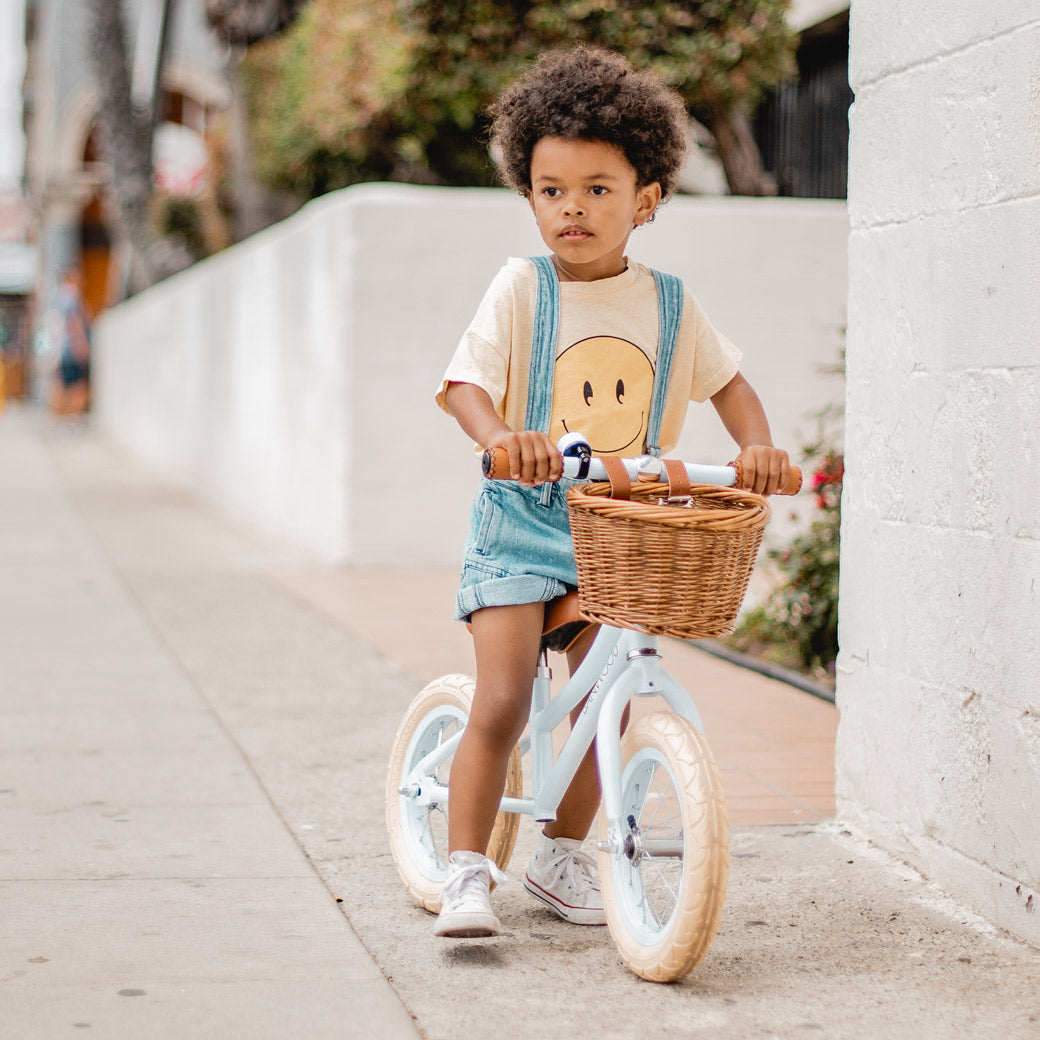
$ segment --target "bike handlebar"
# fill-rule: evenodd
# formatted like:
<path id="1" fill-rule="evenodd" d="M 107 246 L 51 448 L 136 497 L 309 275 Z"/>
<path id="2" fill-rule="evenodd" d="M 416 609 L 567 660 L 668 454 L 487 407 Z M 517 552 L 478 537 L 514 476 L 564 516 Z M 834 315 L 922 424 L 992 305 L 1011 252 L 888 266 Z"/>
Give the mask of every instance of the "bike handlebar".
<path id="1" fill-rule="evenodd" d="M 712 484 L 724 487 L 739 487 L 741 478 L 739 462 L 725 466 L 682 463 L 691 483 Z M 600 459 L 563 456 L 563 477 L 604 481 L 609 479 L 603 463 Z M 640 458 L 620 459 L 631 480 L 653 480 L 668 482 L 668 477 L 661 460 L 651 456 Z M 508 453 L 504 448 L 485 449 L 482 459 L 483 474 L 490 479 L 510 480 Z M 802 473 L 798 467 L 791 465 L 787 482 L 777 493 L 783 495 L 795 495 L 802 487 Z"/>

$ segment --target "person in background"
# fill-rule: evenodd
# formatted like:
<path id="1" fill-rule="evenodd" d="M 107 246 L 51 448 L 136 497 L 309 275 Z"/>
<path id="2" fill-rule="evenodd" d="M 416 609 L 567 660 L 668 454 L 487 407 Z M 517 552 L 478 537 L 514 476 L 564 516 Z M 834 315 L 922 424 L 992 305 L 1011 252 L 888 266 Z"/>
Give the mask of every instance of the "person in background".
<path id="1" fill-rule="evenodd" d="M 90 394 L 90 357 L 91 349 L 89 320 L 82 292 L 82 271 L 76 266 L 71 266 L 64 271 L 57 295 L 57 308 L 60 320 L 59 354 L 51 397 L 51 411 L 59 417 L 76 417 L 85 415 L 89 408 Z"/>

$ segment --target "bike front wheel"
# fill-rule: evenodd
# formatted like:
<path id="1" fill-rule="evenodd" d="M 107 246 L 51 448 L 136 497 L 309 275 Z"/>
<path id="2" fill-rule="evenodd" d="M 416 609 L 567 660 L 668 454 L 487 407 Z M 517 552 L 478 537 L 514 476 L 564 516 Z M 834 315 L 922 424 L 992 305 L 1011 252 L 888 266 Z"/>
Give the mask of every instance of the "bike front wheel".
<path id="1" fill-rule="evenodd" d="M 651 981 L 666 982 L 682 978 L 703 959 L 717 931 L 727 886 L 729 859 L 729 831 L 721 782 L 715 760 L 702 734 L 687 721 L 669 712 L 655 712 L 633 725 L 622 742 L 621 818 L 611 826 L 601 815 L 599 864 L 604 904 L 611 936 L 624 962 L 636 974 Z"/>
<path id="2" fill-rule="evenodd" d="M 441 794 L 431 797 L 431 790 L 445 792 L 449 784 L 454 741 L 467 723 L 472 703 L 475 682 L 466 675 L 450 674 L 433 681 L 418 694 L 408 709 L 395 738 L 389 763 L 386 790 L 386 819 L 390 848 L 400 877 L 416 902 L 435 914 L 440 908 L 441 889 L 448 872 L 448 839 L 449 807 L 447 798 Z M 505 870 L 512 853 L 519 825 L 518 814 L 498 812 L 486 855 Z M 513 748 L 507 767 L 506 797 L 522 796 L 522 768 L 519 748 Z M 425 758 L 431 762 L 419 778 L 413 774 Z"/>

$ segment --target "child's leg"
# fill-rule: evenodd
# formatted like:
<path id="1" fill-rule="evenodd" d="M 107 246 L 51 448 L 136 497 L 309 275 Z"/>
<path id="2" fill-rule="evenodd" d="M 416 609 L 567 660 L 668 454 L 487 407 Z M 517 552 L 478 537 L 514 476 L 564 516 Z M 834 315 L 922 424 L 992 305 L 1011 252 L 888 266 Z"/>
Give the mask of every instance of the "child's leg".
<path id="1" fill-rule="evenodd" d="M 451 851 L 474 851 L 485 855 L 504 788 L 509 756 L 528 721 L 533 680 L 537 666 L 540 639 L 544 617 L 544 603 L 533 603 L 514 606 L 490 607 L 474 612 L 471 621 L 476 657 L 476 689 L 470 717 L 452 763 L 450 781 L 449 847 Z"/>

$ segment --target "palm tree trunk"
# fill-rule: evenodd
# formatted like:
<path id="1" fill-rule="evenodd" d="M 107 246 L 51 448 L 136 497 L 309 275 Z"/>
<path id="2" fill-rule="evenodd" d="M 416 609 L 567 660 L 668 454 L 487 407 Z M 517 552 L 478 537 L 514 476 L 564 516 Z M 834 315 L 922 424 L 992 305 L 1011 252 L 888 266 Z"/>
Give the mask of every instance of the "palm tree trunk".
<path id="1" fill-rule="evenodd" d="M 155 239 L 150 220 L 149 210 L 152 191 L 152 112 L 135 108 L 131 98 L 131 79 L 121 0 L 87 0 L 90 31 L 90 53 L 94 72 L 100 91 L 98 121 L 101 151 L 111 170 L 110 191 L 121 229 L 131 245 L 132 259 L 131 285 L 136 291 L 153 283 L 157 277 L 150 256 Z"/>

